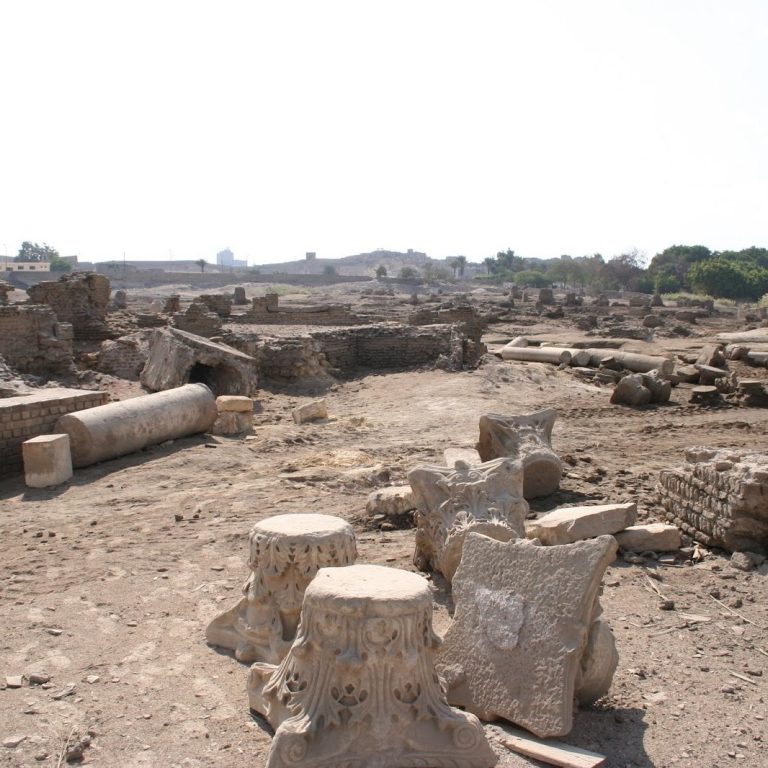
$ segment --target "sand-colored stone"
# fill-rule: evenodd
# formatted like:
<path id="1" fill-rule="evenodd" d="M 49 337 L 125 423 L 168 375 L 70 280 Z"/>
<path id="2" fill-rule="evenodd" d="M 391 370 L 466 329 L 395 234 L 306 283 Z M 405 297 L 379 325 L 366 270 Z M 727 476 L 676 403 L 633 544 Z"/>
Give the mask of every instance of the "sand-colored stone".
<path id="1" fill-rule="evenodd" d="M 253 422 L 253 401 L 250 397 L 224 395 L 216 397 L 216 404 L 218 415 L 211 431 L 217 435 L 235 435 L 242 434 L 251 430 Z"/>
<path id="2" fill-rule="evenodd" d="M 261 661 L 277 664 L 285 656 L 295 636 L 304 593 L 309 583 L 321 567 L 353 565 L 356 557 L 356 541 L 351 525 L 334 516 L 313 514 L 286 514 L 268 518 L 255 524 L 250 533 L 250 567 L 252 571 L 242 590 L 244 595 L 236 605 L 213 620 L 206 629 L 206 638 L 210 644 L 234 650 L 237 658 L 248 662 Z"/>
<path id="3" fill-rule="evenodd" d="M 636 520 L 637 510 L 636 502 L 614 504 L 594 505 L 559 508 L 525 525 L 528 538 L 538 538 L 544 545 L 557 545 L 566 544 L 607 534 L 615 534 L 634 524 Z"/>
<path id="4" fill-rule="evenodd" d="M 26 485 L 33 488 L 41 488 L 59 485 L 72 477 L 73 473 L 69 435 L 65 434 L 55 434 L 38 436 L 25 441 L 22 445 L 25 479 Z"/>
<path id="5" fill-rule="evenodd" d="M 613 561 L 618 546 L 611 535 L 565 546 L 545 547 L 524 541 L 502 542 L 474 533 L 466 537 L 462 562 L 453 580 L 454 618 L 438 654 L 437 668 L 448 684 L 448 701 L 489 721 L 502 716 L 543 738 L 566 735 L 572 727 L 574 698 L 579 680 L 585 676 L 581 667 L 595 615 L 600 582 L 606 567 Z"/>
<path id="6" fill-rule="evenodd" d="M 328 418 L 328 411 L 325 399 L 320 400 L 311 402 L 297 407 L 293 409 L 292 414 L 294 420 L 296 424 L 301 424 L 309 422 Z"/>
<path id="7" fill-rule="evenodd" d="M 507 457 L 523 463 L 524 475 L 524 498 L 530 499 L 548 495 L 556 491 L 562 476 L 562 462 L 551 447 L 552 431 L 556 417 L 556 411 L 552 409 L 545 409 L 532 414 L 516 416 L 505 416 L 497 414 L 488 414 L 481 416 L 479 425 L 480 433 L 477 449 L 483 461 L 489 461 L 496 458 Z"/>
<path id="8" fill-rule="evenodd" d="M 414 564 L 422 570 L 437 570 L 450 582 L 461 559 L 464 538 L 469 531 L 476 531 L 501 540 L 525 537 L 524 521 L 529 508 L 523 497 L 523 465 L 505 457 L 473 466 L 459 462 L 454 467 L 422 466 L 409 471 L 408 476 L 417 504 L 416 522 L 417 526 Z"/>
<path id="9" fill-rule="evenodd" d="M 314 768 L 428 766 L 432 768 L 489 768 L 497 762 L 476 716 L 449 707 L 434 668 L 434 650 L 439 643 L 432 629 L 432 597 L 427 581 L 415 573 L 373 565 L 355 565 L 345 568 L 322 568 L 307 589 L 298 634 L 282 665 L 253 664 L 247 689 L 251 708 L 262 714 L 276 730 L 266 767 L 310 766 Z"/>
<path id="10" fill-rule="evenodd" d="M 444 450 L 443 455 L 445 466 L 450 467 L 455 466 L 456 462 L 462 462 L 471 465 L 476 465 L 482 463 L 479 453 L 475 448 L 448 448 Z"/>
<path id="11" fill-rule="evenodd" d="M 389 517 L 397 517 L 416 508 L 416 501 L 410 486 L 391 486 L 378 489 L 370 493 L 366 502 L 366 512 L 369 516 L 382 515 Z"/>
<path id="12" fill-rule="evenodd" d="M 677 526 L 663 523 L 651 523 L 647 524 L 630 526 L 615 535 L 617 542 L 622 549 L 627 551 L 642 552 L 646 551 L 659 552 L 677 551 L 681 546 L 681 533 Z"/>
<path id="13" fill-rule="evenodd" d="M 216 398 L 216 405 L 219 413 L 228 412 L 249 413 L 253 413 L 253 401 L 250 397 L 230 395 L 221 395 Z"/>

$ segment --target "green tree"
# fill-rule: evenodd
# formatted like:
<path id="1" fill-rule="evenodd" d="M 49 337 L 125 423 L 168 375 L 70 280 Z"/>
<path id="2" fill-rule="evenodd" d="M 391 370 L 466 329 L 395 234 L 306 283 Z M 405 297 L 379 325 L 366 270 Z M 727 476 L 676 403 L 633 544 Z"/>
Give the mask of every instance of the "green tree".
<path id="1" fill-rule="evenodd" d="M 497 272 L 498 266 L 496 259 L 492 257 L 486 257 L 483 262 L 485 266 L 488 275 L 494 274 Z"/>
<path id="2" fill-rule="evenodd" d="M 673 245 L 653 257 L 647 271 L 655 281 L 659 275 L 663 275 L 661 282 L 670 285 L 676 280 L 678 286 L 675 290 L 690 288 L 686 281 L 690 269 L 693 265 L 710 259 L 713 255 L 709 248 L 701 245 L 688 246 L 684 245 Z"/>
<path id="3" fill-rule="evenodd" d="M 536 271 L 525 270 L 517 272 L 514 276 L 514 281 L 517 285 L 537 288 L 550 287 L 551 285 L 551 280 L 543 273 Z"/>
<path id="4" fill-rule="evenodd" d="M 66 272 L 70 272 L 72 268 L 71 264 L 67 261 L 63 259 L 58 256 L 54 256 L 50 261 L 50 271 Z"/>
<path id="5" fill-rule="evenodd" d="M 458 269 L 458 273 L 460 278 L 464 276 L 465 271 L 467 263 L 467 259 L 465 255 L 460 255 L 455 258 L 455 263 Z"/>
<path id="6" fill-rule="evenodd" d="M 410 266 L 405 266 L 400 269 L 398 277 L 402 280 L 417 280 L 419 277 L 418 271 L 414 268 Z"/>
<path id="7" fill-rule="evenodd" d="M 695 289 L 716 297 L 757 300 L 768 291 L 768 270 L 752 262 L 723 258 L 719 256 L 696 264 L 690 268 L 687 278 L 691 286 Z"/>
<path id="8" fill-rule="evenodd" d="M 381 263 L 375 270 L 376 277 L 380 279 L 387 277 L 387 271 L 386 267 Z"/>
<path id="9" fill-rule="evenodd" d="M 14 260 L 18 262 L 48 262 L 59 257 L 59 252 L 55 249 L 45 243 L 41 244 L 24 241 L 21 246 L 17 255 Z"/>
<path id="10" fill-rule="evenodd" d="M 514 250 L 508 249 L 505 251 L 499 251 L 496 255 L 497 267 L 499 272 L 510 272 L 519 271 L 517 265 L 522 266 L 522 259 L 516 258 Z"/>
<path id="11" fill-rule="evenodd" d="M 200 267 L 201 273 L 201 274 L 204 273 L 207 262 L 205 259 L 200 259 L 195 262 L 196 265 Z"/>
<path id="12" fill-rule="evenodd" d="M 337 271 L 335 266 L 330 264 L 326 264 L 323 268 L 323 274 L 326 276 L 337 276 Z"/>

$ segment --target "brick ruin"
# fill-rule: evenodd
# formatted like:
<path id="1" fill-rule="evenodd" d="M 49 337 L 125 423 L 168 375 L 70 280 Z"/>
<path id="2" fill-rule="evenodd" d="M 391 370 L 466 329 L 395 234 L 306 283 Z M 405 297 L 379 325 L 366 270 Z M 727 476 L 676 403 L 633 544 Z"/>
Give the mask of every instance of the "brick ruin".
<path id="1" fill-rule="evenodd" d="M 22 442 L 38 435 L 50 434 L 59 418 L 65 414 L 105 404 L 108 399 L 107 393 L 103 392 L 60 388 L 46 389 L 30 394 L 0 399 L 0 477 L 6 477 L 21 471 L 23 463 L 22 456 Z"/>
<path id="2" fill-rule="evenodd" d="M 302 305 L 279 306 L 279 294 L 269 293 L 262 297 L 255 297 L 246 313 L 238 317 L 238 321 L 260 324 L 293 325 L 297 324 L 314 326 L 341 325 L 351 325 L 367 323 L 371 321 L 370 317 L 361 316 L 351 311 L 350 305 L 338 304 Z"/>
<path id="3" fill-rule="evenodd" d="M 73 329 L 71 324 L 59 321 L 55 313 L 49 306 L 39 305 L 9 305 L 0 307 L 0 354 L 10 366 L 24 373 L 37 374 L 62 373 L 70 371 L 73 366 L 73 351 L 72 347 Z"/>
<path id="4" fill-rule="evenodd" d="M 718 546 L 730 551 L 745 550 L 768 551 L 768 510 L 764 501 L 768 495 L 768 458 L 762 454 L 744 454 L 728 450 L 716 450 L 696 447 L 686 451 L 686 464 L 677 469 L 660 471 L 658 489 L 666 517 L 689 535 L 708 546 Z"/>
<path id="5" fill-rule="evenodd" d="M 222 320 L 218 314 L 210 310 L 205 303 L 196 300 L 189 306 L 185 312 L 179 312 L 173 315 L 172 326 L 186 332 L 207 338 L 220 335 L 222 331 Z"/>
<path id="6" fill-rule="evenodd" d="M 112 333 L 106 321 L 110 300 L 110 283 L 107 277 L 93 273 L 75 273 L 64 275 L 56 281 L 42 282 L 30 287 L 27 291 L 32 301 L 37 304 L 46 304 L 52 308 L 60 322 L 71 323 L 75 340 L 101 340 L 111 337 Z"/>

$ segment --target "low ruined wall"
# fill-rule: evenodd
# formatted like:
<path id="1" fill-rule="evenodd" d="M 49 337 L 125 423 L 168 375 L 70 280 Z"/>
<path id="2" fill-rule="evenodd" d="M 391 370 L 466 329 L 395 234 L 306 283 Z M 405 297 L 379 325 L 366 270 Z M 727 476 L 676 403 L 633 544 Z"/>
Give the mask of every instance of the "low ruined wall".
<path id="1" fill-rule="evenodd" d="M 149 353 L 149 342 L 152 332 L 147 330 L 119 338 L 115 340 L 108 340 L 103 342 L 99 351 L 96 367 L 100 372 L 119 377 L 127 380 L 138 381 L 140 373 L 146 363 Z"/>
<path id="2" fill-rule="evenodd" d="M 24 373 L 47 374 L 67 371 L 72 365 L 72 340 L 73 330 L 71 324 L 58 322 L 56 314 L 49 306 L 39 305 L 11 305 L 0 307 L 0 354 L 8 364 Z"/>
<path id="3" fill-rule="evenodd" d="M 45 389 L 36 394 L 0 399 L 0 477 L 5 477 L 21 473 L 23 468 L 22 443 L 35 436 L 52 433 L 55 424 L 62 415 L 105 404 L 108 400 L 108 393 L 102 392 L 59 388 L 61 389 Z"/>

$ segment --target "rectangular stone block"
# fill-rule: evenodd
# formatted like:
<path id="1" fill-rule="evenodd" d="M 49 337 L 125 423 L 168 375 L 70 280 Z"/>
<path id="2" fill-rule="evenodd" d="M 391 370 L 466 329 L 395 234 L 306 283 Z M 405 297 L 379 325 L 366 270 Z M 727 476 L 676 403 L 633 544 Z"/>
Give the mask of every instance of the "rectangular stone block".
<path id="1" fill-rule="evenodd" d="M 544 545 L 562 545 L 607 534 L 614 534 L 634 524 L 636 520 L 637 509 L 634 502 L 616 504 L 583 506 L 559 508 L 526 525 L 527 538 L 539 538 Z"/>
<path id="2" fill-rule="evenodd" d="M 223 395 L 216 398 L 216 405 L 219 413 L 227 412 L 248 413 L 253 413 L 253 402 L 251 398 L 243 396 Z"/>
<path id="3" fill-rule="evenodd" d="M 73 476 L 69 437 L 67 434 L 39 435 L 24 442 L 22 448 L 26 485 L 35 488 L 41 488 L 59 485 Z"/>

